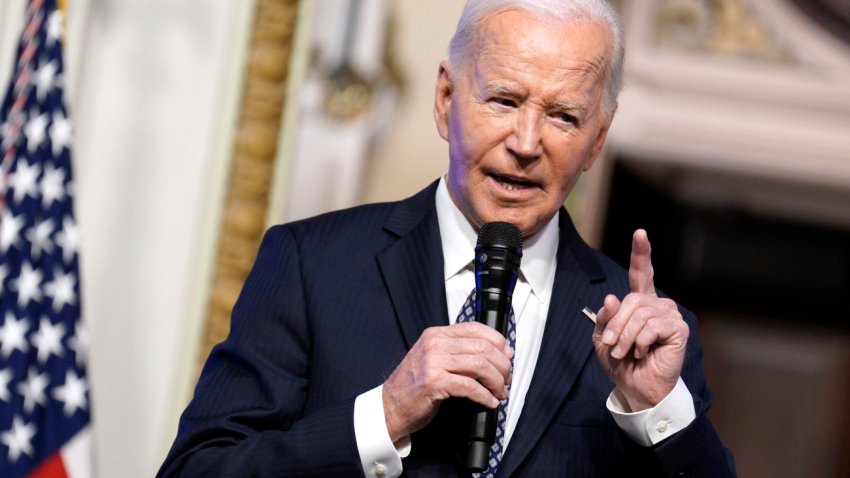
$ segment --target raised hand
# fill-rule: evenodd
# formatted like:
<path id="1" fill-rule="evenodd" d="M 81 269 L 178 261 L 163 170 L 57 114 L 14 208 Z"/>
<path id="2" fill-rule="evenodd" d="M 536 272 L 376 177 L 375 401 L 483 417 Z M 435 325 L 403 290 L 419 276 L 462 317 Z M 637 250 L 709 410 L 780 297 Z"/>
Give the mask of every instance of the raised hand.
<path id="1" fill-rule="evenodd" d="M 464 397 L 487 407 L 496 408 L 501 400 L 507 398 L 506 385 L 510 383 L 511 358 L 513 353 L 504 337 L 495 330 L 477 322 L 469 322 L 451 326 L 427 328 L 383 386 L 383 403 L 387 427 L 391 440 L 395 441 L 424 427 L 432 420 L 442 402 L 449 397 Z"/>
<path id="2" fill-rule="evenodd" d="M 689 328 L 672 300 L 658 297 L 654 286 L 650 244 L 646 232 L 640 229 L 634 232 L 629 270 L 629 281 L 631 292 L 621 301 L 611 294 L 606 297 L 603 306 L 597 315 L 596 327 L 592 338 L 597 355 L 603 367 L 632 411 L 643 410 L 657 405 L 675 386 L 682 369 L 689 332 Z"/>

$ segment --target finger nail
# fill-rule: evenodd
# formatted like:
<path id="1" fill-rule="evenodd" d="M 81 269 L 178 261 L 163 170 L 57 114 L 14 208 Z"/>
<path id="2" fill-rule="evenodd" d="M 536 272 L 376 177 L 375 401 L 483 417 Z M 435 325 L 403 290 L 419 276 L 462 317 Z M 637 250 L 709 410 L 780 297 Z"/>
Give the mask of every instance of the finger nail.
<path id="1" fill-rule="evenodd" d="M 611 352 L 611 355 L 615 358 L 619 359 L 623 358 L 624 355 L 622 350 L 620 346 L 616 346 Z"/>
<path id="2" fill-rule="evenodd" d="M 609 345 L 613 344 L 615 337 L 615 336 L 614 332 L 610 330 L 606 330 L 603 335 L 602 338 L 603 343 Z"/>

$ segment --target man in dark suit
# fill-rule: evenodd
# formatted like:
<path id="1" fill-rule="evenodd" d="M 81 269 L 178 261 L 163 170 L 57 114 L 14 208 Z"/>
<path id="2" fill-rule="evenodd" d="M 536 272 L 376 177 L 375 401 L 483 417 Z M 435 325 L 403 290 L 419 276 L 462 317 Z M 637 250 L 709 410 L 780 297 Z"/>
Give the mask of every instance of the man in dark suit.
<path id="1" fill-rule="evenodd" d="M 452 42 L 449 59 L 440 64 L 435 97 L 435 117 L 439 133 L 449 143 L 450 163 L 448 174 L 415 196 L 401 202 L 360 207 L 269 229 L 235 309 L 229 337 L 212 351 L 160 476 L 468 476 L 456 458 L 467 425 L 460 404 L 468 400 L 494 409 L 504 400 L 502 430 L 484 476 L 734 476 L 734 466 L 705 415 L 711 400 L 702 370 L 701 348 L 693 315 L 655 292 L 647 233 L 636 231 L 628 272 L 584 244 L 561 205 L 581 173 L 591 167 L 603 144 L 615 110 L 622 68 L 622 48 L 615 16 L 603 1 L 504 1 L 469 1 Z M 513 306 L 516 317 L 515 344 L 480 323 L 454 323 L 474 282 L 470 265 L 477 229 L 494 220 L 516 223 L 526 240 Z"/>

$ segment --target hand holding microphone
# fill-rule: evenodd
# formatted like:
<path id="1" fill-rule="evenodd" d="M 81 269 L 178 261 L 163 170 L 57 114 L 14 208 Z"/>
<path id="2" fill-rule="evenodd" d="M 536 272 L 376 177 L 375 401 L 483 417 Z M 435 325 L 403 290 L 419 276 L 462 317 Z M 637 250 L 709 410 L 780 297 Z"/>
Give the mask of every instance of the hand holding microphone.
<path id="1" fill-rule="evenodd" d="M 512 350 L 502 332 L 477 321 L 426 329 L 395 370 L 384 383 L 382 395 L 387 428 L 392 442 L 421 429 L 433 419 L 441 403 L 450 397 L 466 398 L 475 403 L 494 410 L 498 407 L 500 400 L 507 398 L 506 385 L 510 381 Z M 505 274 L 497 272 L 488 275 L 483 284 L 484 294 L 479 290 L 478 300 L 482 301 L 479 310 L 485 310 L 484 318 L 490 317 L 493 321 L 506 320 L 506 315 L 491 312 L 495 310 L 507 311 L 510 307 L 510 294 L 496 292 L 497 288 L 491 286 L 492 281 L 508 279 L 512 291 L 517 269 L 505 270 Z M 521 251 L 521 236 L 517 231 L 518 242 L 495 241 L 497 245 L 514 247 L 514 253 L 505 257 L 518 268 Z M 506 266 L 500 264 L 495 271 Z M 493 257 L 500 257 L 497 250 Z"/>

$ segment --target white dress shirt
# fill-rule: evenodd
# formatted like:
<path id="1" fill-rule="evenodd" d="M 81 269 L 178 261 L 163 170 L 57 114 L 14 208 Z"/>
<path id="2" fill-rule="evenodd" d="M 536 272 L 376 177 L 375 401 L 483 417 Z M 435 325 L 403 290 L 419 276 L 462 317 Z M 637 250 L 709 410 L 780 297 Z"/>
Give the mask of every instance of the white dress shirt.
<path id="1" fill-rule="evenodd" d="M 559 237 L 558 218 L 557 213 L 538 233 L 524 241 L 520 270 L 512 301 L 516 322 L 516 339 L 512 381 L 505 426 L 505 447 L 507 448 L 520 416 L 533 375 L 541 344 L 554 281 Z M 444 261 L 444 270 L 449 324 L 454 324 L 461 307 L 474 287 L 473 253 L 477 240 L 477 234 L 451 199 L 443 177 L 437 189 L 436 204 Z M 401 459 L 410 453 L 409 437 L 392 444 L 385 423 L 382 398 L 382 385 L 359 396 L 355 401 L 354 420 L 355 434 L 363 468 L 367 477 L 391 477 L 400 475 L 402 471 Z M 624 405 L 613 391 L 606 405 L 617 423 L 631 439 L 645 446 L 651 446 L 687 426 L 695 417 L 692 397 L 680 378 L 678 384 L 670 394 L 654 408 L 634 413 L 626 413 Z"/>

